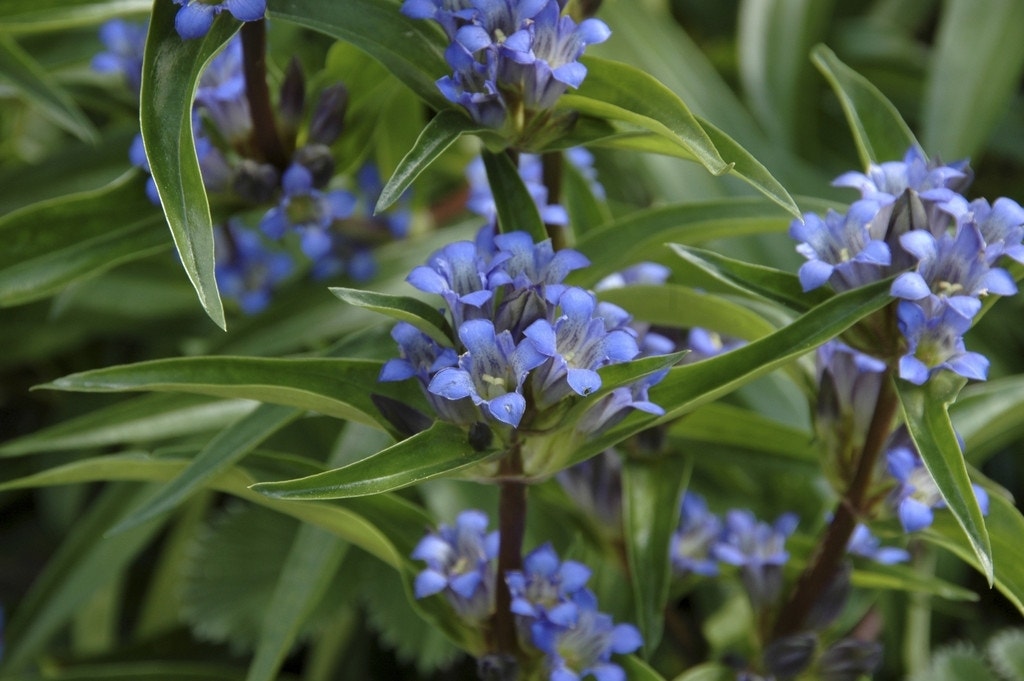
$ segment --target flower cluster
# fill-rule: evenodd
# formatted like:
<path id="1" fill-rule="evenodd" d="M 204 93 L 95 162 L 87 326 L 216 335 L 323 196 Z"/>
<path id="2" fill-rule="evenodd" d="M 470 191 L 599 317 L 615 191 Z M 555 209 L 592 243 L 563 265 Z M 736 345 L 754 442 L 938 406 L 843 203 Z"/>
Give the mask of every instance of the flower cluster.
<path id="1" fill-rule="evenodd" d="M 367 163 L 358 173 L 351 190 L 342 187 L 335 175 L 335 162 L 330 147 L 341 134 L 348 93 L 341 84 L 325 87 L 312 107 L 304 131 L 299 131 L 306 114 L 305 77 L 295 62 L 289 68 L 282 83 L 277 114 L 286 158 L 271 162 L 254 148 L 254 127 L 247 97 L 242 42 L 236 35 L 212 61 L 199 79 L 193 111 L 193 137 L 205 188 L 214 200 L 212 208 L 224 205 L 234 211 L 215 227 L 218 284 L 225 296 L 237 300 L 243 313 L 256 314 L 268 305 L 273 288 L 284 282 L 301 259 L 306 261 L 315 279 L 343 275 L 357 281 L 367 281 L 377 270 L 371 249 L 377 244 L 407 235 L 410 223 L 407 196 L 402 198 L 397 209 L 375 216 L 372 209 L 383 187 L 377 167 Z M 93 67 L 99 72 L 119 74 L 137 96 L 146 31 L 144 26 L 115 21 L 101 27 L 101 38 L 108 50 L 94 58 Z M 131 146 L 130 161 L 149 174 L 150 170 L 140 135 Z M 146 191 L 155 204 L 161 202 L 151 176 Z"/>
<path id="2" fill-rule="evenodd" d="M 586 69 L 578 60 L 587 45 L 601 43 L 611 35 L 607 25 L 596 19 L 587 19 L 578 24 L 563 13 L 564 0 L 405 0 L 401 11 L 411 18 L 435 20 L 442 26 L 451 42 L 444 55 L 453 72 L 436 83 L 447 99 L 464 107 L 475 121 L 496 129 L 513 126 L 520 131 L 526 119 L 551 108 L 568 87 L 578 88 L 586 76 Z"/>
<path id="3" fill-rule="evenodd" d="M 1024 262 L 1024 209 L 1010 199 L 1001 198 L 991 205 L 984 199 L 969 202 L 959 193 L 972 179 L 966 162 L 945 165 L 926 159 L 917 147 L 911 148 L 902 161 L 870 166 L 867 173 L 849 172 L 836 179 L 834 185 L 859 189 L 861 196 L 844 215 L 831 210 L 824 218 L 809 213 L 791 225 L 790 235 L 800 243 L 796 249 L 807 259 L 798 274 L 805 291 L 829 283 L 840 292 L 899 274 L 890 291 L 897 298 L 896 323 L 902 335 L 903 350 L 899 362 L 899 376 L 913 383 L 923 384 L 937 371 L 945 368 L 967 378 L 985 380 L 989 363 L 982 355 L 967 351 L 962 338 L 982 305 L 979 299 L 989 294 L 1010 295 L 1018 290 L 1010 274 L 994 264 L 1004 255 Z"/>
<path id="4" fill-rule="evenodd" d="M 266 12 L 266 0 L 174 0 L 175 4 L 181 5 L 175 17 L 175 29 L 183 39 L 194 39 L 203 37 L 207 34 L 217 14 L 226 11 L 239 21 L 248 22 L 262 20 Z"/>
<path id="5" fill-rule="evenodd" d="M 554 405 L 572 397 L 589 395 L 602 387 L 598 368 L 636 358 L 640 352 L 636 332 L 629 327 L 630 317 L 622 308 L 598 302 L 593 293 L 561 283 L 568 273 L 589 264 L 584 255 L 569 249 L 554 252 L 549 239 L 536 244 L 527 233 L 515 232 L 493 235 L 486 226 L 475 242 L 457 241 L 432 254 L 426 265 L 415 268 L 406 280 L 419 290 L 443 297 L 458 341 L 449 348 L 402 322 L 391 334 L 399 344 L 401 356 L 386 363 L 379 379 L 389 381 L 417 377 L 441 418 L 468 425 L 482 420 L 515 428 L 537 426 Z M 620 387 L 594 405 L 602 416 L 586 428 L 591 433 L 632 408 L 660 414 L 660 408 L 646 400 L 646 387 Z"/>
<path id="6" fill-rule="evenodd" d="M 590 675 L 603 681 L 625 679 L 623 669 L 611 661 L 612 654 L 628 654 L 642 645 L 640 632 L 631 624 L 615 624 L 611 616 L 598 610 L 596 597 L 586 586 L 591 574 L 589 567 L 575 561 L 561 561 L 550 544 L 544 544 L 525 557 L 522 570 L 509 571 L 504 577 L 511 596 L 511 610 L 516 617 L 524 650 L 537 650 L 544 655 L 545 669 L 551 681 L 576 681 Z M 426 561 L 427 567 L 416 576 L 414 590 L 417 598 L 443 593 L 461 617 L 479 626 L 493 611 L 498 537 L 496 532 L 487 533 L 488 519 L 483 512 L 472 510 L 460 513 L 454 526 L 445 526 L 423 538 L 412 554 L 413 558 Z"/>

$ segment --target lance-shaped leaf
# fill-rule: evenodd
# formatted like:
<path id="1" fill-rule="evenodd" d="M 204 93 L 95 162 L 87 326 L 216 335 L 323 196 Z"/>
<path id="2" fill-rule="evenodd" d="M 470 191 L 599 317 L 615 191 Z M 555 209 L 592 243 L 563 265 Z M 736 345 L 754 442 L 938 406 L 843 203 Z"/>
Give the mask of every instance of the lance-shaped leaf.
<path id="1" fill-rule="evenodd" d="M 452 109 L 445 109 L 440 112 L 427 123 L 413 146 L 400 162 L 394 173 L 382 190 L 375 207 L 375 212 L 384 211 L 393 204 L 412 183 L 416 178 L 462 136 L 466 134 L 485 134 L 487 130 L 481 127 L 459 111 Z"/>
<path id="2" fill-rule="evenodd" d="M 996 379 L 967 386 L 949 410 L 957 431 L 965 440 L 965 453 L 971 462 L 978 465 L 1001 448 L 1024 435 L 1024 421 L 1019 417 L 1024 411 L 1024 377 L 1018 375 Z"/>
<path id="3" fill-rule="evenodd" d="M 630 655 L 621 659 L 620 664 L 623 669 L 626 673 L 626 677 L 631 681 L 665 681 L 663 677 L 654 669 L 642 660 L 634 655 Z"/>
<path id="4" fill-rule="evenodd" d="M 866 168 L 869 164 L 902 158 L 909 147 L 920 145 L 894 105 L 870 82 L 838 59 L 832 51 L 823 45 L 818 45 L 812 51 L 812 60 L 830 84 L 839 99 L 854 137 L 862 164 Z"/>
<path id="5" fill-rule="evenodd" d="M 183 473 L 130 513 L 109 531 L 111 535 L 133 528 L 173 509 L 195 492 L 203 488 L 207 482 L 242 459 L 273 434 L 302 415 L 301 410 L 278 405 L 265 404 L 212 438 L 192 461 Z"/>
<path id="6" fill-rule="evenodd" d="M 807 292 L 803 291 L 798 278 L 795 274 L 722 256 L 712 251 L 675 244 L 669 244 L 673 251 L 688 263 L 733 289 L 767 299 L 781 304 L 795 311 L 805 311 L 830 298 L 833 294 L 824 288 Z"/>
<path id="7" fill-rule="evenodd" d="M 158 360 L 84 372 L 63 377 L 40 387 L 81 392 L 117 392 L 134 391 L 185 392 L 222 397 L 251 399 L 305 409 L 340 418 L 353 420 L 380 428 L 388 428 L 379 415 L 370 397 L 374 393 L 405 400 L 426 411 L 425 400 L 419 393 L 394 383 L 378 383 L 377 379 L 383 363 L 366 360 L 332 359 L 278 359 L 217 356 Z"/>
<path id="8" fill-rule="evenodd" d="M 215 277 L 213 229 L 208 200 L 195 148 L 192 124 L 192 105 L 200 75 L 213 56 L 238 30 L 240 24 L 227 13 L 221 13 L 206 37 L 183 41 L 173 26 L 178 6 L 170 2 L 155 2 L 150 23 L 144 59 L 140 99 L 140 124 L 146 154 L 165 216 L 183 265 L 203 307 L 212 320 L 222 328 L 227 327 Z"/>
<path id="9" fill-rule="evenodd" d="M 4 244 L 0 257 L 0 306 L 18 305 L 53 295 L 69 284 L 100 273 L 126 261 L 147 256 L 168 247 L 166 233 L 159 228 L 160 214 L 146 198 L 135 172 L 129 172 L 102 189 L 48 200 L 22 208 L 0 218 L 0 238 Z"/>
<path id="10" fill-rule="evenodd" d="M 9 36 L 0 31 L 0 76 L 14 86 L 19 93 L 38 107 L 41 112 L 55 123 L 84 141 L 94 143 L 98 140 L 98 133 L 89 119 L 64 89 L 51 77 L 49 73 L 26 52 Z"/>
<path id="11" fill-rule="evenodd" d="M 496 153 L 484 150 L 482 154 L 488 180 L 494 200 L 498 219 L 498 228 L 500 232 L 524 231 L 530 234 L 536 242 L 549 238 L 536 203 L 526 187 L 516 165 L 507 154 L 500 152 Z"/>
<path id="12" fill-rule="evenodd" d="M 278 498 L 316 500 L 366 496 L 391 491 L 432 479 L 452 475 L 501 453 L 495 450 L 475 448 L 464 428 L 438 420 L 432 427 L 372 456 L 344 467 L 299 479 L 261 483 L 253 486 L 254 491 Z"/>
<path id="13" fill-rule="evenodd" d="M 346 0 L 342 2 L 324 2 L 320 0 L 271 0 L 268 4 L 268 16 L 307 27 L 355 45 L 376 59 L 434 109 L 442 110 L 451 106 L 435 86 L 436 80 L 450 71 L 443 56 L 447 43 L 442 32 L 430 22 L 411 19 L 400 13 L 397 3 L 374 0 Z"/>
<path id="14" fill-rule="evenodd" d="M 666 377 L 650 390 L 649 399 L 665 408 L 666 413 L 663 417 L 634 413 L 606 433 L 589 441 L 574 454 L 569 463 L 581 461 L 656 423 L 673 419 L 691 411 L 797 358 L 840 334 L 861 319 L 889 304 L 891 281 L 883 281 L 832 297 L 775 333 L 724 354 L 700 362 L 671 369 Z"/>
<path id="15" fill-rule="evenodd" d="M 986 522 L 991 544 L 992 566 L 995 585 L 1020 612 L 1024 615 L 1024 542 L 1020 541 L 1024 534 L 1024 517 L 1011 501 L 1004 497 L 1002 492 L 990 493 L 990 507 Z M 948 549 L 981 571 L 985 572 L 976 551 L 957 521 L 948 514 L 937 514 L 934 524 L 922 533 L 925 538 Z"/>
<path id="16" fill-rule="evenodd" d="M 636 621 L 643 635 L 644 649 L 649 653 L 657 649 L 661 636 L 672 571 L 670 557 L 671 537 L 678 523 L 677 509 L 688 478 L 692 459 L 675 452 L 658 458 L 630 457 L 625 458 L 622 473 L 625 541 L 635 605 Z"/>
<path id="17" fill-rule="evenodd" d="M 257 407 L 257 403 L 247 400 L 218 400 L 202 396 L 169 394 L 143 396 L 105 407 L 76 418 L 70 419 L 0 445 L 0 458 L 48 452 L 100 447 L 137 442 L 150 442 L 222 428 L 251 412 Z"/>
<path id="18" fill-rule="evenodd" d="M 984 518 L 973 490 L 961 449 L 946 410 L 964 383 L 946 372 L 934 377 L 923 386 L 916 386 L 904 381 L 897 381 L 897 387 L 905 422 L 923 462 L 952 514 L 961 527 L 977 558 L 977 563 L 991 585 L 994 579 L 992 549 Z"/>
<path id="19" fill-rule="evenodd" d="M 339 287 L 333 287 L 328 290 L 340 299 L 352 305 L 374 311 L 400 321 L 408 322 L 441 344 L 452 345 L 454 336 L 449 322 L 437 309 L 424 302 L 414 298 Z"/>
<path id="20" fill-rule="evenodd" d="M 0 6 L 0 32 L 19 33 L 49 32 L 79 26 L 90 26 L 106 20 L 132 13 L 142 14 L 150 12 L 153 4 L 151 0 L 5 0 Z"/>

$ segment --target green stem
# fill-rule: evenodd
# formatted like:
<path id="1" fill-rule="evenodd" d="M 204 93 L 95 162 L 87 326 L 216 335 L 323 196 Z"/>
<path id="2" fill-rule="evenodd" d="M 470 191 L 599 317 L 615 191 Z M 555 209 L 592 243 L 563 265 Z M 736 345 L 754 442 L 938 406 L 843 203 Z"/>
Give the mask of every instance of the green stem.
<path id="1" fill-rule="evenodd" d="M 549 205 L 559 203 L 561 198 L 563 163 L 563 153 L 559 151 L 543 153 L 541 157 L 542 167 L 542 178 L 547 191 L 547 201 Z M 552 248 L 557 251 L 566 248 L 570 245 L 570 226 L 565 226 L 549 224 L 545 224 L 545 229 L 552 243 Z"/>
<path id="2" fill-rule="evenodd" d="M 854 477 L 849 486 L 807 567 L 801 575 L 775 623 L 774 638 L 778 639 L 801 631 L 807 616 L 820 594 L 824 592 L 842 564 L 849 541 L 860 517 L 869 510 L 871 489 L 878 460 L 890 434 L 898 405 L 892 370 L 887 368 L 882 380 L 878 398 Z"/>
<path id="3" fill-rule="evenodd" d="M 251 143 L 254 153 L 280 170 L 284 170 L 289 165 L 289 158 L 277 129 L 266 78 L 266 29 L 265 20 L 242 23 L 241 36 L 243 52 L 243 65 L 246 88 L 246 94 L 253 126 L 251 137 Z"/>

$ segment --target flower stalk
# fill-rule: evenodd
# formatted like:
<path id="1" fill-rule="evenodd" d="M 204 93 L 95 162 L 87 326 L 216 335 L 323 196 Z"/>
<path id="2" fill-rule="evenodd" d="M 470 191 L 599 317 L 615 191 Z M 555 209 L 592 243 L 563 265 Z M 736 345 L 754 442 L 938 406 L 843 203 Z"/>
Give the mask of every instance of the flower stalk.
<path id="1" fill-rule="evenodd" d="M 272 108 L 269 89 L 266 79 L 266 20 L 243 23 L 240 32 L 244 57 L 243 64 L 247 99 L 249 104 L 253 127 L 251 138 L 252 149 L 260 159 L 270 163 L 282 171 L 289 166 L 290 159 L 276 127 L 276 121 Z"/>

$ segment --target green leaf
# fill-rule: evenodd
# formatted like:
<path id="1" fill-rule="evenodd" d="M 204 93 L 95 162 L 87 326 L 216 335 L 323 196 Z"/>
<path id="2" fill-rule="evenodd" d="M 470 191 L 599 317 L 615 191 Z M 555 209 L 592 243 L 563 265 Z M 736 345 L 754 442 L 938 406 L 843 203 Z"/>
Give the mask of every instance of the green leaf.
<path id="1" fill-rule="evenodd" d="M 417 299 L 362 290 L 338 287 L 333 287 L 328 290 L 340 299 L 352 305 L 374 311 L 400 321 L 408 322 L 443 345 L 453 344 L 454 335 L 449 322 L 437 309 L 426 303 Z"/>
<path id="2" fill-rule="evenodd" d="M 855 140 L 863 167 L 873 163 L 902 159 L 909 147 L 920 147 L 915 137 L 893 104 L 869 81 L 839 60 L 833 52 L 822 44 L 812 49 L 812 61 L 828 81 L 839 99 Z"/>
<path id="3" fill-rule="evenodd" d="M 352 420 L 386 429 L 390 426 L 382 421 L 371 399 L 373 393 L 404 400 L 425 411 L 425 400 L 402 384 L 377 382 L 382 363 L 365 360 L 331 359 L 277 359 L 215 356 L 157 360 L 84 372 L 63 377 L 39 387 L 82 392 L 116 392 L 135 391 L 184 392 L 222 397 L 251 399 L 315 411 L 333 417 Z"/>
<path id="4" fill-rule="evenodd" d="M 967 386 L 950 409 L 950 414 L 957 431 L 965 440 L 965 455 L 970 462 L 978 465 L 1007 445 L 1019 439 L 1024 433 L 1024 421 L 1020 418 L 1024 405 L 1024 377 L 1018 375 L 1000 378 Z"/>
<path id="5" fill-rule="evenodd" d="M 562 186 L 562 201 L 569 215 L 569 222 L 573 227 L 573 232 L 578 236 L 608 222 L 611 216 L 609 209 L 603 200 L 599 200 L 591 187 L 590 180 L 583 176 L 579 168 L 566 157 L 563 161 Z"/>
<path id="6" fill-rule="evenodd" d="M 983 517 L 973 490 L 961 449 L 947 412 L 948 404 L 954 400 L 963 382 L 948 371 L 934 377 L 923 386 L 915 386 L 904 381 L 896 381 L 904 419 L 924 464 L 952 514 L 960 525 L 976 556 L 982 571 L 991 585 L 993 581 L 993 551 Z"/>
<path id="7" fill-rule="evenodd" d="M 0 6 L 0 32 L 15 33 L 48 32 L 79 26 L 85 26 L 97 24 L 106 20 L 132 13 L 148 13 L 152 8 L 152 0 L 5 0 Z"/>
<path id="8" fill-rule="evenodd" d="M 396 170 L 381 192 L 375 208 L 375 213 L 382 212 L 392 205 L 424 170 L 428 167 L 461 137 L 466 134 L 481 134 L 487 131 L 455 109 L 445 109 L 432 118 L 423 129 L 414 145 L 400 162 Z"/>
<path id="9" fill-rule="evenodd" d="M 616 660 L 626 672 L 626 677 L 631 681 L 664 681 L 664 678 L 655 670 L 636 656 L 630 655 Z"/>
<path id="10" fill-rule="evenodd" d="M 253 411 L 258 404 L 248 400 L 218 400 L 200 396 L 171 394 L 167 395 L 148 395 L 115 404 L 34 432 L 26 436 L 5 442 L 0 447 L 0 458 L 47 452 L 101 447 L 136 442 L 149 442 L 222 428 Z"/>
<path id="11" fill-rule="evenodd" d="M 1024 25 L 1024 3 L 1008 1 L 980 4 L 975 0 L 951 0 L 944 5 L 920 104 L 922 138 L 929 153 L 952 159 L 974 155 L 980 152 L 999 121 L 1006 116 L 1008 106 L 1018 91 L 1024 67 L 1024 42 L 1020 38 L 1020 27 Z"/>
<path id="12" fill-rule="evenodd" d="M 39 677 L 36 673 L 6 677 L 4 681 L 39 681 L 44 678 L 48 681 L 148 681 L 242 681 L 243 677 L 234 667 L 222 664 L 154 660 L 142 662 L 121 662 L 82 664 L 77 664 L 47 672 L 45 677 Z M 293 676 L 282 676 L 279 681 L 293 681 Z"/>
<path id="13" fill-rule="evenodd" d="M 213 229 L 208 200 L 195 149 L 192 126 L 192 105 L 199 78 L 203 70 L 216 53 L 239 29 L 239 23 L 228 13 L 221 13 L 207 35 L 201 39 L 182 40 L 174 28 L 174 19 L 179 7 L 171 2 L 155 2 L 150 23 L 143 66 L 140 100 L 140 125 L 147 157 L 164 213 L 183 265 L 205 311 L 219 327 L 227 328 L 215 277 Z"/>
<path id="14" fill-rule="evenodd" d="M 105 538 L 104 533 L 123 513 L 126 506 L 152 490 L 131 485 L 115 485 L 107 488 L 75 526 L 75 530 L 51 558 L 14 614 L 5 633 L 9 644 L 3 664 L 5 671 L 16 670 L 31 663 L 47 643 L 90 596 L 105 585 L 112 583 L 160 529 L 160 523 L 151 523 L 114 538 Z M 3 487 L 10 487 L 13 483 L 5 483 Z"/>
<path id="15" fill-rule="evenodd" d="M 978 600 L 978 594 L 971 590 L 946 581 L 908 565 L 886 565 L 865 559 L 863 569 L 854 570 L 851 576 L 851 584 L 862 589 L 878 590 L 883 589 L 925 593 L 954 601 L 974 602 Z"/>
<path id="16" fill-rule="evenodd" d="M 70 284 L 98 274 L 126 261 L 147 256 L 165 249 L 167 244 L 166 236 L 159 227 L 160 215 L 146 198 L 135 171 L 122 176 L 109 185 L 98 190 L 52 199 L 28 206 L 0 218 L 0 237 L 5 245 L 0 254 L 0 306 L 16 305 L 51 296 Z"/>
<path id="17" fill-rule="evenodd" d="M 485 149 L 482 154 L 488 180 L 495 203 L 498 222 L 498 230 L 502 232 L 525 231 L 537 242 L 547 239 L 548 235 L 536 203 L 524 184 L 516 163 L 504 152 L 492 152 Z"/>
<path id="18" fill-rule="evenodd" d="M 811 434 L 773 420 L 755 411 L 718 402 L 704 405 L 670 426 L 669 435 L 695 442 L 728 445 L 753 450 L 766 457 L 817 464 L 820 454 Z"/>
<path id="19" fill-rule="evenodd" d="M 622 474 L 625 543 L 636 613 L 636 620 L 644 640 L 644 650 L 649 654 L 657 649 L 661 637 L 672 572 L 670 557 L 671 538 L 678 523 L 677 509 L 690 472 L 691 458 L 675 453 L 657 458 L 628 457 L 624 459 Z"/>
<path id="20" fill-rule="evenodd" d="M 214 437 L 197 455 L 182 474 L 169 484 L 161 487 L 158 493 L 131 512 L 108 533 L 112 535 L 131 529 L 173 509 L 203 487 L 213 478 L 242 459 L 273 434 L 302 415 L 300 410 L 276 405 L 264 404 Z"/>
<path id="21" fill-rule="evenodd" d="M 716 663 L 706 663 L 692 668 L 676 677 L 672 681 L 733 681 L 736 676 L 735 670 L 727 666 Z"/>
<path id="22" fill-rule="evenodd" d="M 411 19 L 401 14 L 397 3 L 379 0 L 346 0 L 342 2 L 324 2 L 320 0 L 269 0 L 267 16 L 304 26 L 355 45 L 375 58 L 434 109 L 443 110 L 451 106 L 436 87 L 435 81 L 450 71 L 443 55 L 447 44 L 442 32 L 431 22 Z"/>
<path id="23" fill-rule="evenodd" d="M 439 477 L 451 475 L 495 456 L 498 452 L 488 449 L 478 450 L 471 445 L 466 431 L 459 426 L 439 421 L 431 427 L 372 456 L 344 467 L 303 478 L 284 481 L 260 483 L 252 487 L 254 491 L 277 498 L 310 500 L 355 497 L 380 494 Z"/>
<path id="24" fill-rule="evenodd" d="M 672 368 L 664 380 L 650 389 L 649 400 L 666 408 L 666 414 L 661 417 L 634 413 L 606 433 L 589 441 L 574 454 L 570 462 L 581 461 L 656 423 L 675 419 L 797 358 L 840 334 L 858 321 L 890 303 L 889 282 L 883 281 L 835 296 L 814 308 L 787 326 L 770 335 L 724 354 L 693 364 Z"/>
<path id="25" fill-rule="evenodd" d="M 719 255 L 712 251 L 694 248 L 678 244 L 668 245 L 685 261 L 733 289 L 779 303 L 795 311 L 804 311 L 830 298 L 831 292 L 823 288 L 804 292 L 797 276 L 791 273 L 753 264 Z"/>
<path id="26" fill-rule="evenodd" d="M 26 52 L 8 35 L 0 31 L 0 77 L 8 81 L 29 101 L 36 105 L 44 115 L 58 125 L 82 140 L 95 144 L 99 138 L 96 128 L 67 92 Z"/>

